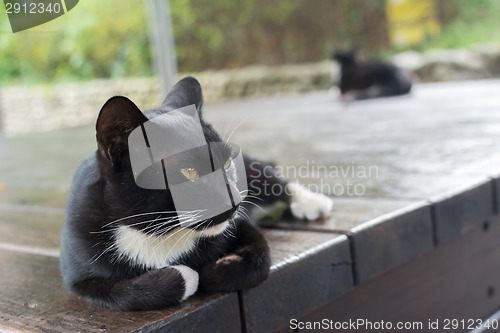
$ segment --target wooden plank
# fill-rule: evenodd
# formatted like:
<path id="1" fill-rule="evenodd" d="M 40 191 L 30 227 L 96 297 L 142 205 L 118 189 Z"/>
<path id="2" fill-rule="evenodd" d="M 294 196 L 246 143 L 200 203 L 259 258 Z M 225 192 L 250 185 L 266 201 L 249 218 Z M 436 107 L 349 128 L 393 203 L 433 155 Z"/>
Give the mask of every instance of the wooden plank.
<path id="1" fill-rule="evenodd" d="M 334 198 L 334 209 L 332 215 L 327 224 L 329 230 L 341 230 L 350 232 L 354 228 L 374 219 L 393 212 L 416 204 L 422 201 L 418 200 L 410 200 L 386 198 L 374 197 L 356 197 L 352 198 Z M 311 226 L 315 226 L 315 224 L 310 224 Z"/>
<path id="2" fill-rule="evenodd" d="M 62 211 L 53 210 L 40 207 L 12 207 L 8 210 L 4 207 L 0 207 L 0 244 L 4 243 L 27 247 L 49 249 L 56 251 L 59 247 L 60 241 L 60 232 L 64 219 Z"/>
<path id="3" fill-rule="evenodd" d="M 286 325 L 290 317 L 297 316 L 311 311 L 338 298 L 353 288 L 350 253 L 347 238 L 343 236 L 328 234 L 291 231 L 267 230 L 264 235 L 269 240 L 273 257 L 273 271 L 269 278 L 260 285 L 241 294 L 244 312 L 244 321 L 247 332 L 267 332 L 277 329 Z M 291 247 L 296 249 L 290 251 Z"/>
<path id="4" fill-rule="evenodd" d="M 300 321 L 313 322 L 325 319 L 338 323 L 360 319 L 378 323 L 382 320 L 395 324 L 399 322 L 420 322 L 426 325 L 431 322 L 439 321 L 439 329 L 433 331 L 444 331 L 444 319 L 484 319 L 500 307 L 500 267 L 498 263 L 500 259 L 500 216 L 490 216 L 488 225 L 477 225 L 468 233 L 460 236 L 440 246 L 418 258 L 356 287 L 352 292 L 313 313 L 302 317 Z M 342 332 L 358 332 L 364 329 L 357 330 L 342 330 Z M 431 331 L 425 325 L 424 328 L 416 331 Z M 467 331 L 463 329 L 451 331 Z"/>
<path id="5" fill-rule="evenodd" d="M 413 205 L 420 201 L 414 200 L 401 200 L 381 198 L 360 197 L 348 198 L 333 197 L 334 206 L 331 215 L 326 219 L 322 221 L 316 222 L 301 221 L 288 219 L 281 220 L 272 227 L 291 230 L 301 230 L 335 232 L 343 233 L 350 232 L 352 228 L 391 212 Z"/>
<path id="6" fill-rule="evenodd" d="M 4 183 L 3 188 L 0 188 L 0 210 L 4 208 L 9 210 L 13 205 L 23 207 L 31 206 L 56 208 L 62 211 L 65 208 L 69 191 L 69 185 L 65 180 L 63 184 L 68 188 L 58 188 L 54 187 L 38 188 L 31 186 L 26 187 L 12 186 Z"/>
<path id="7" fill-rule="evenodd" d="M 500 330 L 500 309 L 498 309 L 498 310 L 487 318 L 483 319 L 484 324 L 469 332 L 470 333 L 498 333 Z"/>
<path id="8" fill-rule="evenodd" d="M 408 261 L 429 250 L 433 247 L 433 233 L 431 207 L 427 202 L 373 198 L 369 199 L 337 198 L 334 202 L 334 210 L 332 217 L 321 223 L 315 223 L 296 221 L 286 221 L 278 223 L 276 227 L 280 228 L 334 232 L 340 232 L 348 234 L 351 241 L 356 283 L 361 283 L 389 269 Z"/>
<path id="9" fill-rule="evenodd" d="M 487 176 L 495 178 L 500 175 L 500 171 L 498 166 L 500 165 L 500 152 L 496 149 L 492 149 L 489 153 L 483 152 L 483 154 L 477 155 L 477 158 L 469 157 L 471 162 L 467 164 L 459 166 L 453 170 L 453 174 L 457 176 L 464 176 L 468 177 L 473 176 Z"/>
<path id="10" fill-rule="evenodd" d="M 140 330 L 166 329 L 170 331 L 186 332 L 209 329 L 211 331 L 238 331 L 241 327 L 237 293 L 213 297 L 207 299 L 195 298 L 187 302 L 180 307 L 157 312 L 146 312 L 143 316 L 136 313 L 122 315 L 90 306 L 67 294 L 60 281 L 57 257 L 31 255 L 41 249 L 52 249 L 59 245 L 59 231 L 63 218 L 61 214 L 33 211 L 23 212 L 13 211 L 1 211 L 0 240 L 12 245 L 25 246 L 25 248 L 13 248 L 24 253 L 0 251 L 0 259 L 3 285 L 0 289 L 0 309 L 8 309 L 0 312 L 3 328 L 25 330 L 36 325 L 35 331 L 51 330 L 62 331 L 70 331 L 75 327 L 80 331 L 91 331 L 105 328 L 111 330 Z M 296 232 L 279 230 L 262 230 L 269 243 L 274 270 L 269 279 L 279 282 L 284 277 L 290 281 L 300 281 L 323 262 L 331 262 L 336 265 L 319 271 L 318 276 L 333 281 L 328 295 L 324 295 L 324 290 L 318 289 L 322 284 L 312 284 L 317 296 L 326 297 L 328 301 L 341 295 L 352 289 L 352 280 L 349 249 L 345 236 L 329 233 Z M 309 250 L 321 244 L 329 244 L 337 237 L 341 237 L 342 244 L 311 254 Z M 283 294 L 289 293 L 289 288 L 283 287 L 278 291 Z M 207 318 L 215 318 L 210 323 L 206 323 Z M 18 234 L 16 239 L 9 236 L 13 234 Z M 295 267 L 289 263 L 295 261 Z M 87 322 L 88 317 L 94 318 Z M 277 269 L 283 266 L 285 270 Z M 262 301 L 257 299 L 258 304 Z"/>
<path id="11" fill-rule="evenodd" d="M 68 294 L 63 287 L 59 272 L 58 259 L 53 257 L 33 255 L 15 252 L 0 251 L 0 274 L 2 283 L 0 287 L 0 331 L 45 332 L 131 332 L 136 331 L 147 332 L 164 329 L 170 332 L 197 332 L 201 331 L 218 332 L 239 332 L 241 328 L 237 293 L 217 295 L 204 298 L 195 297 L 187 301 L 180 306 L 158 311 L 129 312 L 125 313 L 111 311 L 87 304 L 75 297 Z"/>
<path id="12" fill-rule="evenodd" d="M 21 136 L 1 137 L 0 157 L 2 162 L 0 169 L 0 182 L 5 184 L 7 190 L 12 187 L 37 188 L 42 191 L 51 187 L 68 190 L 74 171 L 85 157 L 96 151 L 95 130 L 90 126 L 60 129 L 39 133 L 27 133 Z"/>
<path id="13" fill-rule="evenodd" d="M 471 186 L 464 188 L 459 191 L 452 192 L 433 199 L 433 211 L 435 227 L 435 240 L 438 245 L 442 244 L 458 236 L 467 232 L 478 225 L 481 225 L 494 211 L 493 185 L 491 179 L 483 179 L 483 180 Z"/>
<path id="14" fill-rule="evenodd" d="M 350 237 L 352 247 L 355 283 L 362 283 L 392 268 L 407 262 L 428 251 L 433 248 L 433 236 L 431 210 L 430 204 L 419 203 L 380 217 L 364 224 L 359 225 L 351 230 Z"/>
<path id="15" fill-rule="evenodd" d="M 497 214 L 500 213 L 500 177 L 498 177 L 494 179 L 494 188 L 495 206 L 495 211 Z"/>
<path id="16" fill-rule="evenodd" d="M 477 176 L 468 176 L 458 177 L 447 174 L 423 173 L 403 172 L 391 170 L 387 170 L 382 166 L 374 165 L 378 168 L 378 172 L 372 171 L 373 176 L 359 177 L 344 177 L 340 175 L 336 177 L 330 177 L 327 175 L 323 177 L 300 177 L 299 182 L 314 191 L 320 191 L 325 194 L 332 197 L 363 198 L 383 198 L 397 200 L 416 200 L 429 199 L 447 192 L 454 191 L 459 191 L 465 187 L 472 186 L 484 180 L 487 175 Z M 341 166 L 327 164 L 328 167 L 337 168 L 341 168 Z M 369 174 L 366 170 L 362 175 Z"/>

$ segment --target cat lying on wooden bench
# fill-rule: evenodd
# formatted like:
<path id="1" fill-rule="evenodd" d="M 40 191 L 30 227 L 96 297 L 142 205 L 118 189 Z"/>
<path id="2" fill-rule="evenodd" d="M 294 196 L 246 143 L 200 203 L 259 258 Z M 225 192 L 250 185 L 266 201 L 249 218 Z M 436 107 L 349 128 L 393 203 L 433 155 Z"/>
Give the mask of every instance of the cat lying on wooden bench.
<path id="1" fill-rule="evenodd" d="M 332 209 L 332 201 L 323 195 L 312 193 L 297 184 L 291 184 L 271 172 L 273 165 L 242 155 L 241 164 L 236 161 L 237 152 L 232 145 L 225 143 L 213 128 L 202 119 L 201 112 L 203 99 L 200 85 L 196 79 L 189 77 L 177 83 L 159 108 L 142 113 L 135 104 L 125 97 L 112 97 L 102 108 L 96 122 L 97 152 L 82 162 L 75 175 L 67 208 L 67 216 L 62 230 L 60 266 L 65 286 L 70 292 L 87 301 L 117 310 L 146 310 L 163 308 L 181 302 L 199 290 L 205 292 L 229 292 L 257 286 L 268 276 L 270 265 L 269 248 L 264 238 L 241 208 L 247 201 L 260 200 L 265 204 L 280 201 L 288 202 L 294 216 L 301 219 L 314 220 L 326 215 Z M 264 183 L 281 186 L 285 190 L 277 196 L 248 186 L 250 193 L 244 202 L 246 191 L 238 188 L 242 180 L 237 178 L 242 167 L 246 170 L 246 185 Z M 230 195 L 232 204 L 216 215 L 202 216 L 204 209 L 179 209 L 179 207 L 197 207 L 204 199 L 216 206 Z M 204 172 L 197 155 L 209 152 L 211 170 Z M 160 160 L 155 160 L 155 149 L 175 151 L 181 152 Z M 154 143 L 155 138 L 146 135 L 156 129 L 160 137 L 165 134 L 176 140 Z M 206 181 L 212 175 L 223 176 L 223 186 L 217 187 Z M 195 191 L 178 201 L 176 189 L 180 186 Z M 200 132 L 204 144 L 188 149 Z M 140 138 L 138 146 L 130 140 L 132 136 Z M 193 113 L 178 110 L 192 106 Z M 145 161 L 133 159 L 141 154 L 146 157 Z"/>
<path id="2" fill-rule="evenodd" d="M 358 100 L 380 97 L 394 96 L 407 94 L 410 92 L 412 85 L 411 77 L 401 69 L 391 64 L 379 61 L 363 62 L 358 61 L 356 51 L 341 51 L 333 53 L 333 59 L 339 63 L 341 70 L 339 86 L 342 99 L 347 101 Z"/>

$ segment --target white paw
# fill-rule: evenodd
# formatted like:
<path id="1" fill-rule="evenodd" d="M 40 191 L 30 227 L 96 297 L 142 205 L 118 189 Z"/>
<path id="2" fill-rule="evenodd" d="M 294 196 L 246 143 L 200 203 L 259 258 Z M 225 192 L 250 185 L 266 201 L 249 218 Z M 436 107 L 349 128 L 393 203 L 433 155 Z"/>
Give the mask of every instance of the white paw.
<path id="1" fill-rule="evenodd" d="M 331 98 L 336 99 L 340 99 L 341 95 L 340 89 L 337 86 L 333 86 L 329 89 L 328 94 L 329 94 Z"/>
<path id="2" fill-rule="evenodd" d="M 315 220 L 321 217 L 325 217 L 333 208 L 333 200 L 322 194 L 309 191 L 309 190 L 297 183 L 292 183 L 287 185 L 288 193 L 292 193 L 292 200 L 290 206 L 292 212 L 295 217 L 300 219 Z"/>
<path id="3" fill-rule="evenodd" d="M 174 269 L 178 270 L 184 280 L 185 285 L 185 289 L 184 294 L 181 300 L 183 301 L 192 295 L 197 291 L 198 287 L 199 279 L 199 273 L 189 267 L 184 265 L 177 265 L 175 266 L 169 266 Z"/>

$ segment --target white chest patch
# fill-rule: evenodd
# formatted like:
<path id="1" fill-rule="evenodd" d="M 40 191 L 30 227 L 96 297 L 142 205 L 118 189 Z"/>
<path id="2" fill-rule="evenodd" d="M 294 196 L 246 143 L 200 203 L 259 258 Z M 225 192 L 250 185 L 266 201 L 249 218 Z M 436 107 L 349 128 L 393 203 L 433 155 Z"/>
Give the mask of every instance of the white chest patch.
<path id="1" fill-rule="evenodd" d="M 147 234 L 128 226 L 120 226 L 115 233 L 115 246 L 119 257 L 130 261 L 134 264 L 140 266 L 153 269 L 158 269 L 169 265 L 176 260 L 192 251 L 195 247 L 198 239 L 201 237 L 215 236 L 223 232 L 229 226 L 229 222 L 227 221 L 220 224 L 201 231 L 184 228 L 185 229 L 177 228 L 165 235 L 160 236 Z"/>

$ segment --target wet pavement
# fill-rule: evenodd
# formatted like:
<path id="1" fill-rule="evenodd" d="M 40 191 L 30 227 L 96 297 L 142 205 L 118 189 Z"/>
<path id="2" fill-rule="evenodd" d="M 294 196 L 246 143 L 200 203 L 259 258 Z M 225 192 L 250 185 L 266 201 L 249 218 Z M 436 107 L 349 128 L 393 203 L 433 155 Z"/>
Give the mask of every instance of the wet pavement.
<path id="1" fill-rule="evenodd" d="M 409 96 L 344 104 L 334 100 L 325 92 L 247 100 L 205 105 L 204 116 L 225 138 L 240 145 L 243 151 L 261 159 L 275 161 L 284 176 L 311 184 L 332 196 L 415 198 L 429 197 L 447 190 L 450 182 L 456 184 L 458 179 L 465 184 L 477 178 L 500 173 L 500 81 L 485 81 L 417 85 Z M 47 206 L 63 208 L 72 175 L 81 160 L 93 152 L 96 146 L 93 125 L 11 138 L 0 137 L 0 182 L 3 186 L 0 192 L 0 202 Z"/>
<path id="2" fill-rule="evenodd" d="M 252 155 L 277 161 L 292 178 L 296 174 L 313 182 L 330 184 L 343 183 L 363 184 L 368 196 L 425 197 L 445 190 L 448 177 L 466 178 L 500 173 L 500 81 L 479 81 L 473 82 L 417 85 L 410 96 L 390 98 L 346 104 L 335 102 L 326 94 L 320 93 L 255 101 L 251 103 L 239 102 L 215 106 L 213 111 L 207 108 L 206 117 L 216 123 L 218 128 L 231 130 L 239 125 L 231 140 L 241 145 L 243 150 Z M 332 195 L 342 194 L 338 191 Z"/>
<path id="3" fill-rule="evenodd" d="M 284 221 L 264 232 L 271 246 L 274 271 L 302 276 L 318 258 L 310 253 L 335 253 L 337 260 L 347 263 L 345 270 L 323 273 L 342 275 L 338 287 L 328 300 L 321 297 L 321 302 L 328 302 L 353 288 L 351 265 L 358 265 L 359 279 L 366 280 L 389 268 L 412 259 L 447 239 L 446 234 L 465 233 L 495 211 L 493 188 L 500 186 L 496 179 L 500 170 L 500 79 L 483 81 L 416 85 L 411 95 L 345 104 L 335 100 L 326 92 L 243 100 L 205 105 L 204 116 L 225 138 L 241 146 L 244 152 L 258 158 L 275 161 L 283 176 L 302 183 L 334 198 L 334 213 L 325 223 L 311 224 Z M 100 321 L 112 328 L 131 328 L 130 322 L 109 313 L 84 325 L 84 316 L 96 316 L 93 312 L 65 294 L 59 280 L 56 260 L 61 225 L 72 176 L 80 161 L 96 149 L 93 125 L 15 137 L 0 137 L 0 256 L 7 258 L 0 270 L 9 274 L 2 276 L 8 282 L 0 291 L 0 306 L 11 309 L 1 314 L 0 328 L 26 328 L 29 321 L 37 320 L 44 329 L 67 330 L 68 325 L 80 325 L 90 330 L 100 330 Z M 169 315 L 176 316 L 204 304 L 236 304 L 235 293 L 206 299 L 196 298 L 168 312 L 134 316 L 136 328 L 144 327 Z M 34 271 L 50 275 L 52 280 L 45 282 L 28 279 L 32 287 L 28 290 L 20 277 L 27 272 L 17 269 L 11 270 L 20 260 Z M 378 262 L 359 243 L 373 244 L 385 250 L 384 263 L 363 269 L 363 262 Z M 347 240 L 343 233 L 350 233 L 358 245 L 357 263 L 343 257 L 349 253 Z M 14 317 L 28 310 L 25 324 L 14 321 Z M 447 221 L 449 210 L 454 210 L 453 224 Z M 249 299 L 260 293 L 258 287 Z M 392 233 L 387 233 L 386 226 L 391 226 Z M 202 319 L 206 312 L 197 312 Z"/>

